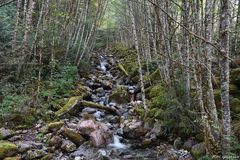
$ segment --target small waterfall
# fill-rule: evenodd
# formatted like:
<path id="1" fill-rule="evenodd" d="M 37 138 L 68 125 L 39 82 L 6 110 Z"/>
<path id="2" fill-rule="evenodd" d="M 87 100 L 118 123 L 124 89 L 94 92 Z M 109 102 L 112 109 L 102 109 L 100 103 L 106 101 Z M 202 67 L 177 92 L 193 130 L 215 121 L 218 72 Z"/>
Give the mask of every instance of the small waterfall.
<path id="1" fill-rule="evenodd" d="M 106 72 L 107 70 L 106 66 L 107 64 L 103 56 L 101 56 L 99 57 L 100 63 L 100 67 L 102 71 Z"/>
<path id="2" fill-rule="evenodd" d="M 120 136 L 116 135 L 114 135 L 113 138 L 114 142 L 108 145 L 111 147 L 118 149 L 127 149 L 128 148 L 127 145 L 124 144 L 120 142 Z"/>

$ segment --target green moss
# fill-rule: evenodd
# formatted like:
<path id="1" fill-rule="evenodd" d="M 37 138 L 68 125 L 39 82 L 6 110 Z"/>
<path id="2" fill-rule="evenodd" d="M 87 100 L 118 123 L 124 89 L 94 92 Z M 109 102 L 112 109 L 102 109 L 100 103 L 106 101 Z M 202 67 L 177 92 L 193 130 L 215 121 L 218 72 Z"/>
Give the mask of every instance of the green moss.
<path id="1" fill-rule="evenodd" d="M 197 159 L 203 156 L 205 156 L 206 152 L 204 143 L 200 143 L 195 145 L 194 145 L 191 150 L 192 155 Z"/>
<path id="2" fill-rule="evenodd" d="M 119 86 L 118 86 L 109 97 L 110 100 L 115 102 L 121 104 L 129 102 L 130 98 L 127 91 L 123 88 L 125 87 Z"/>
<path id="3" fill-rule="evenodd" d="M 61 109 L 56 112 L 56 115 L 59 116 L 60 116 L 66 112 L 67 112 L 72 109 L 71 107 L 76 103 L 77 103 L 78 100 L 82 100 L 82 96 L 78 96 L 76 97 L 71 97 L 68 101 Z"/>
<path id="4" fill-rule="evenodd" d="M 135 107 L 135 111 L 140 117 L 144 117 L 145 111 L 143 107 L 137 107 L 136 109 Z"/>
<path id="5" fill-rule="evenodd" d="M 21 160 L 21 158 L 19 157 L 6 157 L 8 158 L 4 158 L 4 160 Z"/>
<path id="6" fill-rule="evenodd" d="M 79 146 L 80 145 L 86 140 L 80 135 L 80 134 L 75 131 L 71 130 L 67 128 L 64 128 L 62 134 L 74 143 Z"/>
<path id="7" fill-rule="evenodd" d="M 17 152 L 17 146 L 14 144 L 7 141 L 0 141 L 0 159 L 2 159 L 10 156 L 14 156 Z"/>
<path id="8" fill-rule="evenodd" d="M 155 97 L 162 93 L 163 91 L 163 86 L 162 88 L 161 84 L 158 84 L 154 86 L 150 91 L 150 97 Z"/>
<path id="9" fill-rule="evenodd" d="M 48 124 L 48 129 L 51 131 L 58 131 L 64 124 L 64 122 L 60 121 L 58 122 L 53 122 Z"/>

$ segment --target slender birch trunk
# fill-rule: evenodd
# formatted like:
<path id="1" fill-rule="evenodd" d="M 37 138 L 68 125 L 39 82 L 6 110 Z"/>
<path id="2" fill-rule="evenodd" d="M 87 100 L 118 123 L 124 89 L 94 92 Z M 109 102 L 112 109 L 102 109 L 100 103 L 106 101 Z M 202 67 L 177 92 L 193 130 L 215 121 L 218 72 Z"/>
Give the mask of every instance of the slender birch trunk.
<path id="1" fill-rule="evenodd" d="M 131 1 L 128 2 L 130 11 L 129 10 L 130 16 L 130 18 L 132 23 L 133 37 L 134 41 L 137 54 L 138 68 L 140 80 L 141 89 L 142 95 L 142 99 L 145 112 L 144 118 L 148 117 L 147 116 L 148 109 L 146 104 L 145 95 L 145 91 L 143 77 L 142 67 L 141 62 L 140 51 L 138 39 L 137 35 L 137 31 L 136 27 L 135 20 L 133 13 L 133 5 Z"/>
<path id="2" fill-rule="evenodd" d="M 12 50 L 15 50 L 16 48 L 17 35 L 18 31 L 19 23 L 19 17 L 20 7 L 22 0 L 17 0 L 16 15 L 16 21 L 14 31 L 13 39 L 12 46 Z"/>
<path id="3" fill-rule="evenodd" d="M 222 57 L 220 62 L 221 70 L 221 92 L 222 112 L 222 135 L 223 133 L 222 140 L 222 152 L 223 156 L 227 156 L 230 152 L 230 141 L 229 139 L 231 135 L 231 118 L 230 114 L 229 95 L 229 58 L 228 60 L 229 54 L 230 33 L 230 1 L 228 0 L 221 0 L 220 21 L 220 38 L 219 36 Z"/>

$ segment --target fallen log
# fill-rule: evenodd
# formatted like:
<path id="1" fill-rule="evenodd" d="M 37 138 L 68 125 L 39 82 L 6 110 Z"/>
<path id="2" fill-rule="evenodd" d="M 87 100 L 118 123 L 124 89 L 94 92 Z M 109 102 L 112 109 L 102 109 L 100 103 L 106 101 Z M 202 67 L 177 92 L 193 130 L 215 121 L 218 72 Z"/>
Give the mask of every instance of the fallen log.
<path id="1" fill-rule="evenodd" d="M 111 113 L 115 113 L 118 111 L 116 109 L 112 108 L 102 105 L 89 101 L 81 100 L 83 101 L 80 101 L 81 106 L 93 108 L 97 109 L 104 110 Z"/>
<path id="2" fill-rule="evenodd" d="M 121 71 L 127 76 L 129 76 L 128 72 L 127 72 L 121 63 L 118 63 L 117 65 L 120 70 Z"/>

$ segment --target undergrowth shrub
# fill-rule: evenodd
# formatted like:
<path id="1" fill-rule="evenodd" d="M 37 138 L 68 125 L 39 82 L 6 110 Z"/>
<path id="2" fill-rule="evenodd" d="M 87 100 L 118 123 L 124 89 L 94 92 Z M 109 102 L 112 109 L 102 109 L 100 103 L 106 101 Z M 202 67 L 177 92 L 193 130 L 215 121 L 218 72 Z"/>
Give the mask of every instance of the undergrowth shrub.
<path id="1" fill-rule="evenodd" d="M 177 99 L 177 98 L 172 95 L 168 90 L 168 92 L 160 85 L 162 84 L 157 84 L 151 89 L 150 94 L 150 98 L 149 105 L 150 107 L 148 115 L 149 117 L 154 118 L 161 122 L 162 127 L 165 133 L 165 134 L 176 133 L 174 134 L 188 135 L 192 133 L 194 131 L 193 128 L 194 125 L 192 121 L 186 113 L 186 110 Z"/>

